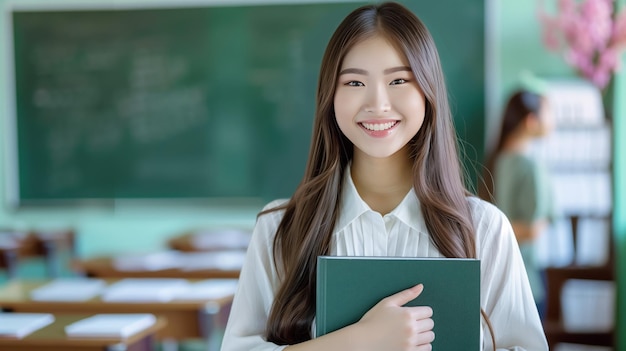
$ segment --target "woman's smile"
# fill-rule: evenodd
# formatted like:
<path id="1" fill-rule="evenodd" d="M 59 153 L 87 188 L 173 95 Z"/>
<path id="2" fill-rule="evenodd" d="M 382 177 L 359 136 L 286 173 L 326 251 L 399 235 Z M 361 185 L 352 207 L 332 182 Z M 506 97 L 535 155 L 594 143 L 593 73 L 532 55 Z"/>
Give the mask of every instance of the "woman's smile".
<path id="1" fill-rule="evenodd" d="M 401 121 L 395 120 L 381 120 L 379 121 L 374 121 L 360 122 L 358 123 L 368 135 L 375 137 L 384 137 L 390 134 L 394 129 Z"/>

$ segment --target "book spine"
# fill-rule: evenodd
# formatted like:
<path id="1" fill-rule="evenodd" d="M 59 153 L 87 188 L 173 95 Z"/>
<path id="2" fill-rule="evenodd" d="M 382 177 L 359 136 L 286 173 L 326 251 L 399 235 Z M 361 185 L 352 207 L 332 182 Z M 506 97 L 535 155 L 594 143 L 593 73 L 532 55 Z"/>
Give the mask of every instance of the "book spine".
<path id="1" fill-rule="evenodd" d="M 317 279 L 316 298 L 317 300 L 316 315 L 315 319 L 316 323 L 316 336 L 320 336 L 326 334 L 326 315 L 325 311 L 326 305 L 326 266 L 327 268 L 326 261 L 324 258 L 319 257 L 317 265 Z"/>

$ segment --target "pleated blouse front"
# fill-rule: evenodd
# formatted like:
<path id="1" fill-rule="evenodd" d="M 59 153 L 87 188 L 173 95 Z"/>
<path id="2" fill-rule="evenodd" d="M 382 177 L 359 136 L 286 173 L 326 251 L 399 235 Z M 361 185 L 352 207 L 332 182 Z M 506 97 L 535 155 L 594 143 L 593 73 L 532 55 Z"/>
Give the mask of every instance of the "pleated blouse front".
<path id="1" fill-rule="evenodd" d="M 348 168 L 344 181 L 340 216 L 333 235 L 331 250 L 331 255 L 344 256 L 403 256 L 426 257 L 440 257 L 441 255 L 435 246 L 431 243 L 415 192 L 411 190 L 399 205 L 391 212 L 383 216 L 379 213 L 372 210 L 360 197 L 353 183 Z"/>

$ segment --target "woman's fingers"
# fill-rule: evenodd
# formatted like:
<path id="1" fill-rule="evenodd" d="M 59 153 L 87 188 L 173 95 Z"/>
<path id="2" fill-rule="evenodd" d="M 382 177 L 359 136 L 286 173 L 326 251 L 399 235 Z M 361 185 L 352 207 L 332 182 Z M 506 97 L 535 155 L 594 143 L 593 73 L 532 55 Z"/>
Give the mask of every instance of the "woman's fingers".
<path id="1" fill-rule="evenodd" d="M 431 307 L 429 306 L 416 306 L 414 307 L 405 307 L 406 309 L 410 311 L 413 320 L 418 320 L 430 318 L 433 316 L 433 311 Z"/>
<path id="2" fill-rule="evenodd" d="M 426 345 L 421 345 L 416 348 L 415 351 L 431 351 L 432 349 L 432 345 L 430 344 L 424 344 Z"/>
<path id="3" fill-rule="evenodd" d="M 420 295 L 424 288 L 423 284 L 419 284 L 417 285 L 399 292 L 382 300 L 386 303 L 391 304 L 395 306 L 402 306 L 418 297 Z"/>
<path id="4" fill-rule="evenodd" d="M 411 343 L 416 346 L 426 345 L 432 343 L 435 338 L 435 334 L 433 330 L 434 325 L 434 321 L 429 318 L 414 321 L 412 332 L 413 336 L 411 339 Z"/>
<path id="5" fill-rule="evenodd" d="M 435 333 L 431 330 L 429 330 L 429 331 L 421 333 L 418 334 L 416 340 L 415 344 L 418 346 L 429 344 L 433 342 L 435 338 Z"/>
<path id="6" fill-rule="evenodd" d="M 434 323 L 433 319 L 429 318 L 422 318 L 424 319 L 420 319 L 416 320 L 415 324 L 415 328 L 417 332 L 429 331 L 433 329 L 434 327 Z"/>
<path id="7" fill-rule="evenodd" d="M 387 297 L 382 300 L 368 311 L 361 319 L 359 323 L 365 335 L 371 336 L 371 350 L 399 350 L 428 351 L 432 349 L 431 344 L 435 337 L 433 331 L 434 323 L 432 319 L 433 311 L 430 306 L 416 306 L 406 307 L 405 305 L 419 296 L 425 287 L 419 284 Z"/>

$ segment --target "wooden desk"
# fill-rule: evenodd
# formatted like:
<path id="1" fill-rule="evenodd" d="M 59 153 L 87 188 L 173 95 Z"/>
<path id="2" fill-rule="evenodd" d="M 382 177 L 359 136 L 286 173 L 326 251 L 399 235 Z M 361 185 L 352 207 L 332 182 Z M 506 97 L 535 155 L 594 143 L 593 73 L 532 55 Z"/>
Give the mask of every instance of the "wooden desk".
<path id="1" fill-rule="evenodd" d="M 81 338 L 69 337 L 65 334 L 64 327 L 76 321 L 89 317 L 89 314 L 72 314 L 68 315 L 55 315 L 55 322 L 20 339 L 14 338 L 0 337 L 0 351 L 151 351 L 154 349 L 153 340 L 155 334 L 165 328 L 167 324 L 165 318 L 158 318 L 156 324 L 147 329 L 125 339 L 111 338 L 102 339 L 100 338 Z"/>
<path id="2" fill-rule="evenodd" d="M 132 277 L 157 278 L 173 278 L 196 279 L 227 278 L 238 278 L 240 273 L 240 269 L 225 270 L 219 269 L 200 269 L 188 270 L 177 268 L 154 270 L 120 270 L 115 266 L 113 257 L 97 257 L 93 258 L 77 260 L 73 260 L 71 264 L 73 270 L 82 274 L 88 277 L 101 278 L 128 278 Z"/>
<path id="3" fill-rule="evenodd" d="M 50 301 L 34 301 L 30 299 L 30 291 L 48 282 L 49 281 L 12 281 L 0 287 L 0 308 L 7 311 L 18 312 L 37 312 L 52 313 L 56 315 L 75 314 L 124 313 L 150 313 L 167 320 L 167 326 L 160 330 L 156 335 L 159 340 L 179 340 L 203 338 L 209 340 L 215 333 L 220 332 L 225 327 L 233 295 L 221 299 L 190 301 L 171 301 L 163 303 L 146 303 L 106 302 L 97 297 L 87 301 L 70 302 Z M 116 280 L 107 280 L 110 284 Z"/>

